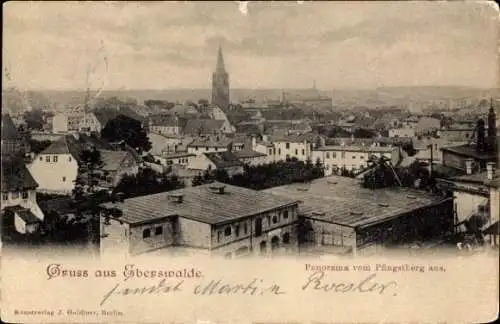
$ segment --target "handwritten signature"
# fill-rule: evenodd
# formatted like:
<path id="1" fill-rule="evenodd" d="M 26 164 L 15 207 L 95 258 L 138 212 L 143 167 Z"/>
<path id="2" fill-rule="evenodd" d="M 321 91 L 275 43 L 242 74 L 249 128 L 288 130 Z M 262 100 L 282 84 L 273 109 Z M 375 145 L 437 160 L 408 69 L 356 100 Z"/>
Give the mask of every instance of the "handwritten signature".
<path id="1" fill-rule="evenodd" d="M 330 281 L 322 270 L 313 273 L 307 277 L 305 282 L 299 287 L 303 291 L 328 292 L 343 293 L 374 293 L 383 294 L 391 291 L 396 296 L 395 288 L 399 285 L 394 281 L 376 281 L 377 274 L 373 273 L 358 281 L 354 282 Z M 266 282 L 262 279 L 255 278 L 244 283 L 227 282 L 222 279 L 205 281 L 199 284 L 196 284 L 191 292 L 197 296 L 224 295 L 247 295 L 252 296 L 275 295 L 282 295 L 288 292 L 278 284 Z M 171 294 L 185 290 L 185 280 L 171 280 L 163 279 L 156 284 L 151 286 L 134 287 L 128 286 L 124 287 L 124 282 L 118 283 L 110 290 L 104 294 L 100 304 L 101 306 L 110 300 L 112 296 L 131 296 L 152 295 Z"/>

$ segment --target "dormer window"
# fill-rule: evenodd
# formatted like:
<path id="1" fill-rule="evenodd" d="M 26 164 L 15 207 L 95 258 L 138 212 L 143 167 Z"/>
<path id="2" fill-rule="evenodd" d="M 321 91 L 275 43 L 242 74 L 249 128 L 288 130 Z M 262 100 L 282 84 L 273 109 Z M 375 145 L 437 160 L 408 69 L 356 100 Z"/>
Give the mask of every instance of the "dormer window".
<path id="1" fill-rule="evenodd" d="M 22 194 L 22 199 L 28 199 L 28 195 L 29 196 L 27 191 L 23 191 Z"/>

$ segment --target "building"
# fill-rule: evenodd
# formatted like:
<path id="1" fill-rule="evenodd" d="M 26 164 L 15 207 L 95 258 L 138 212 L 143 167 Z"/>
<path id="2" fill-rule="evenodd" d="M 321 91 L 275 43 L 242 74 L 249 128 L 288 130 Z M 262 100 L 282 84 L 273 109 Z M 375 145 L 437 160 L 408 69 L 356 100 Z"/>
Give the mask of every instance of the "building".
<path id="1" fill-rule="evenodd" d="M 338 146 L 325 146 L 314 149 L 312 153 L 312 161 L 315 162 L 319 160 L 323 165 L 325 169 L 325 176 L 335 174 L 342 169 L 345 169 L 351 171 L 362 170 L 368 167 L 368 162 L 371 156 L 373 155 L 379 158 L 383 156 L 391 161 L 392 165 L 396 166 L 399 162 L 401 156 L 399 147 L 366 146 L 336 145 Z"/>
<path id="2" fill-rule="evenodd" d="M 456 231 L 459 232 L 483 231 L 492 226 L 499 221 L 500 213 L 500 197 L 499 184 L 500 176 L 496 173 L 494 163 L 490 162 L 487 165 L 487 170 L 483 172 L 473 173 L 472 166 L 472 161 L 470 158 L 467 162 L 467 174 L 449 179 L 439 179 L 438 187 L 445 188 L 453 192 L 455 223 Z"/>
<path id="3" fill-rule="evenodd" d="M 116 151 L 114 150 L 100 150 L 101 159 L 103 163 L 102 171 L 104 172 L 104 178 L 102 182 L 101 180 L 100 187 L 113 188 L 118 185 L 118 184 L 124 176 L 131 175 L 137 175 L 139 169 L 139 165 L 135 157 L 129 152 L 125 150 Z"/>
<path id="4" fill-rule="evenodd" d="M 466 145 L 468 143 L 465 141 L 461 142 L 451 141 L 441 138 L 435 138 L 431 137 L 429 138 L 423 138 L 419 140 L 417 139 L 413 141 L 413 146 L 416 152 L 414 156 L 417 160 L 424 162 L 430 163 L 431 159 L 433 164 L 443 164 L 443 148 L 451 148 L 462 145 Z"/>
<path id="5" fill-rule="evenodd" d="M 290 135 L 286 136 L 270 136 L 268 139 L 269 142 L 273 144 L 272 160 L 275 161 L 284 160 L 288 159 L 295 158 L 301 161 L 305 161 L 311 158 L 312 154 L 313 145 L 313 141 L 312 137 L 303 135 Z"/>
<path id="6" fill-rule="evenodd" d="M 81 148 L 76 139 L 70 135 L 66 135 L 53 143 L 44 150 L 38 154 L 28 167 L 35 180 L 39 185 L 38 190 L 44 192 L 70 194 L 74 188 L 76 178 L 78 174 L 78 160 L 80 156 Z"/>
<path id="7" fill-rule="evenodd" d="M 232 151 L 224 151 L 203 153 L 197 155 L 191 159 L 188 168 L 191 170 L 196 170 L 202 172 L 206 170 L 225 170 L 231 178 L 234 174 L 242 174 L 244 171 L 244 165 L 236 155 Z"/>
<path id="8" fill-rule="evenodd" d="M 163 115 L 155 115 L 150 118 L 149 127 L 150 132 L 168 136 L 179 136 L 182 131 L 182 124 L 177 116 Z"/>
<path id="9" fill-rule="evenodd" d="M 2 115 L 1 134 L 1 153 L 2 157 L 7 156 L 24 156 L 24 154 L 28 152 L 28 144 L 24 138 L 20 135 L 12 120 L 9 115 Z"/>
<path id="10" fill-rule="evenodd" d="M 300 201 L 299 208 L 300 230 L 299 242 L 302 252 L 310 253 L 353 254 L 367 255 L 382 249 L 425 239 L 440 239 L 444 233 L 451 232 L 453 227 L 452 206 L 452 199 L 441 197 L 420 191 L 401 187 L 376 189 L 374 190 L 361 187 L 356 179 L 337 176 L 331 176 L 312 181 L 309 185 L 295 184 L 266 189 L 265 192 Z"/>
<path id="11" fill-rule="evenodd" d="M 79 130 L 81 122 L 85 119 L 85 114 L 83 110 L 79 109 L 75 109 L 67 112 L 56 113 L 52 118 L 52 133 L 59 133 L 66 134 L 70 132 L 75 132 Z"/>
<path id="12" fill-rule="evenodd" d="M 415 135 L 416 133 L 414 128 L 408 127 L 403 127 L 401 128 L 395 128 L 389 129 L 388 134 L 389 137 L 391 138 L 395 138 L 404 137 L 402 138 L 411 137 L 415 137 Z"/>
<path id="13" fill-rule="evenodd" d="M 235 150 L 234 155 L 244 164 L 252 166 L 255 166 L 268 163 L 267 154 L 258 152 L 250 149 L 242 149 L 244 150 L 236 151 Z"/>
<path id="14" fill-rule="evenodd" d="M 223 120 L 207 119 L 203 119 L 189 119 L 186 123 L 183 132 L 184 135 L 193 136 L 206 136 L 217 135 L 221 136 L 225 134 L 234 132 L 234 127 L 230 124 Z"/>
<path id="15" fill-rule="evenodd" d="M 35 180 L 39 185 L 38 190 L 45 193 L 66 194 L 70 194 L 75 187 L 75 181 L 78 175 L 82 151 L 94 147 L 100 151 L 103 164 L 100 185 L 104 187 L 113 187 L 126 174 L 136 174 L 138 169 L 138 163 L 141 158 L 134 154 L 133 150 L 129 147 L 114 146 L 103 142 L 93 141 L 89 138 L 82 137 L 77 139 L 70 135 L 66 135 L 53 143 L 44 150 L 38 154 L 28 167 Z"/>
<path id="16" fill-rule="evenodd" d="M 497 162 L 498 156 L 496 121 L 496 116 L 493 104 L 492 103 L 488 117 L 488 131 L 486 136 L 485 133 L 485 122 L 481 119 L 478 120 L 475 132 L 474 140 L 468 144 L 452 147 L 443 148 L 443 165 L 466 171 L 467 168 L 472 167 L 472 173 L 482 170 L 486 170 L 486 166 L 488 162 Z M 467 160 L 472 160 L 472 166 L 468 165 Z"/>
<path id="17" fill-rule="evenodd" d="M 155 156 L 155 159 L 159 160 L 162 165 L 167 166 L 180 165 L 186 167 L 190 164 L 191 160 L 197 155 L 185 152 L 178 152 L 176 153 L 166 153 L 160 156 Z"/>
<path id="18" fill-rule="evenodd" d="M 133 255 L 150 252 L 161 249 L 196 249 L 201 252 L 224 256 L 228 258 L 252 255 L 274 253 L 284 249 L 296 251 L 298 246 L 297 235 L 298 214 L 297 209 L 298 202 L 293 199 L 285 198 L 268 193 L 219 183 L 214 183 L 167 192 L 102 204 L 103 210 L 101 217 L 101 255 Z"/>
<path id="19" fill-rule="evenodd" d="M 162 155 L 166 153 L 181 152 L 187 151 L 187 145 L 193 141 L 193 138 L 188 136 L 172 136 L 162 135 L 150 132 L 148 136 L 152 146 L 150 153 L 154 155 Z"/>
<path id="20" fill-rule="evenodd" d="M 21 234 L 29 234 L 37 232 L 44 219 L 44 215 L 37 203 L 36 198 L 36 189 L 38 185 L 22 161 L 3 158 L 1 172 L 1 183 L 2 199 L 1 203 L 2 235 L 3 240 L 14 231 Z"/>
<path id="21" fill-rule="evenodd" d="M 227 111 L 230 103 L 229 80 L 229 76 L 225 68 L 222 51 L 222 48 L 219 46 L 216 68 L 212 75 L 212 97 L 211 103 Z"/>
<path id="22" fill-rule="evenodd" d="M 198 137 L 193 139 L 187 146 L 187 153 L 198 155 L 203 153 L 212 152 L 218 152 L 230 150 L 235 151 L 242 150 L 245 144 L 242 142 L 231 139 L 224 136 L 207 136 L 203 137 Z"/>

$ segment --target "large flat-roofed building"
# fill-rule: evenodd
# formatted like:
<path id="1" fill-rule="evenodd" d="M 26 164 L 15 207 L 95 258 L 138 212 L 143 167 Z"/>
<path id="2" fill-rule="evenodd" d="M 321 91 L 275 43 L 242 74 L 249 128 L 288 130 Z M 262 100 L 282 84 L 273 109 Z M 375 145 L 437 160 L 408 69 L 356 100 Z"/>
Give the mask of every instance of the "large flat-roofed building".
<path id="1" fill-rule="evenodd" d="M 104 203 L 101 215 L 101 255 L 113 254 L 134 255 L 150 252 L 160 249 L 173 249 L 186 248 L 190 250 L 197 249 L 201 252 L 225 256 L 229 258 L 247 255 L 259 255 L 286 250 L 296 252 L 298 247 L 298 216 L 296 200 L 259 191 L 224 184 L 214 183 L 167 192 L 128 199 L 123 201 Z"/>
<path id="2" fill-rule="evenodd" d="M 301 201 L 299 207 L 300 229 L 299 242 L 302 251 L 311 252 L 341 254 L 369 254 L 379 249 L 422 239 L 436 238 L 453 229 L 452 198 L 444 198 L 424 192 L 406 188 L 387 188 L 373 190 L 361 187 L 356 179 L 337 176 L 331 176 L 315 180 L 309 184 L 294 184 L 263 190 L 266 192 Z"/>

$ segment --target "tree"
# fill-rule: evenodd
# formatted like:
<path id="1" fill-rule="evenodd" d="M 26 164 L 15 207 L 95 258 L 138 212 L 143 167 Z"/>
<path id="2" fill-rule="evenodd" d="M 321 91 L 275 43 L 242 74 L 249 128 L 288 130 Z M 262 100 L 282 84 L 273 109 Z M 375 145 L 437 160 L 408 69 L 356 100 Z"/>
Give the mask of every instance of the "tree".
<path id="1" fill-rule="evenodd" d="M 146 132 L 139 121 L 122 115 L 120 115 L 108 123 L 101 132 L 102 137 L 110 142 L 118 142 L 123 141 L 140 153 L 149 151 L 152 147 Z"/>
<path id="2" fill-rule="evenodd" d="M 79 156 L 80 160 L 78 164 L 78 173 L 77 177 L 75 181 L 75 186 L 73 190 L 73 197 L 75 201 L 79 201 L 83 199 L 83 197 L 90 193 L 90 194 L 95 193 L 97 189 L 101 171 L 103 166 L 100 153 L 95 147 L 91 148 L 86 148 L 80 152 Z"/>
<path id="3" fill-rule="evenodd" d="M 24 114 L 24 119 L 28 128 L 29 129 L 38 130 L 42 130 L 44 125 L 43 113 L 40 109 L 35 109 L 30 111 L 26 111 Z"/>
<path id="4" fill-rule="evenodd" d="M 414 143 L 404 143 L 401 148 L 402 148 L 402 150 L 406 152 L 410 157 L 415 155 L 417 152 L 414 147 L 413 144 Z"/>

